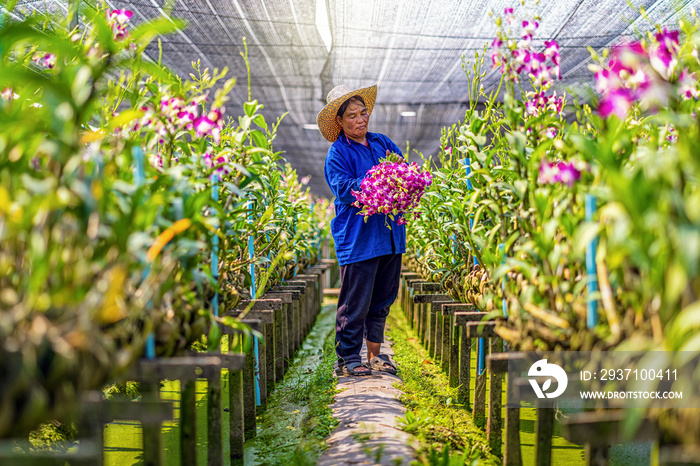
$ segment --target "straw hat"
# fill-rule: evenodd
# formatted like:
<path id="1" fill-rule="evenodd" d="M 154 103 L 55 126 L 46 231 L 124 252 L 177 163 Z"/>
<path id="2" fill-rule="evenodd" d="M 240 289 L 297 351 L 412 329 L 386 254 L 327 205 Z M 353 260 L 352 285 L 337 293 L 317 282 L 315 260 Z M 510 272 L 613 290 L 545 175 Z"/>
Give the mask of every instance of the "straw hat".
<path id="1" fill-rule="evenodd" d="M 344 102 L 351 97 L 357 95 L 361 96 L 370 115 L 375 103 L 377 91 L 377 84 L 372 86 L 355 90 L 352 90 L 343 85 L 336 86 L 327 94 L 327 104 L 319 113 L 317 117 L 317 123 L 320 131 L 326 140 L 335 143 L 343 128 L 336 122 L 337 111 Z"/>

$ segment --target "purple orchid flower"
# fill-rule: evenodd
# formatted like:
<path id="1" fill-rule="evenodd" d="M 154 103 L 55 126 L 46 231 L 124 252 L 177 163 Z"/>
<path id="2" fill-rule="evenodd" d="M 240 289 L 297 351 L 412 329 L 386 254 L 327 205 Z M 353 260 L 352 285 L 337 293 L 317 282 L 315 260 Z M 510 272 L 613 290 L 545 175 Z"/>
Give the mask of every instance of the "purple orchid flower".
<path id="1" fill-rule="evenodd" d="M 124 9 L 115 9 L 108 13 L 107 20 L 115 21 L 120 24 L 124 24 L 130 20 L 133 15 L 132 11 Z"/>
<path id="2" fill-rule="evenodd" d="M 558 174 L 557 165 L 551 162 L 547 162 L 546 160 L 543 160 L 540 165 L 538 180 L 538 184 L 553 184 L 555 181 Z"/>
<path id="3" fill-rule="evenodd" d="M 568 185 L 570 187 L 572 187 L 574 183 L 580 179 L 581 175 L 580 171 L 576 168 L 572 162 L 559 162 L 557 166 L 557 176 L 555 177 L 555 181 Z"/>
<path id="4" fill-rule="evenodd" d="M 604 118 L 606 118 L 613 114 L 623 120 L 627 115 L 632 106 L 634 99 L 632 94 L 626 89 L 617 89 L 606 94 L 601 100 L 598 107 L 599 114 Z"/>

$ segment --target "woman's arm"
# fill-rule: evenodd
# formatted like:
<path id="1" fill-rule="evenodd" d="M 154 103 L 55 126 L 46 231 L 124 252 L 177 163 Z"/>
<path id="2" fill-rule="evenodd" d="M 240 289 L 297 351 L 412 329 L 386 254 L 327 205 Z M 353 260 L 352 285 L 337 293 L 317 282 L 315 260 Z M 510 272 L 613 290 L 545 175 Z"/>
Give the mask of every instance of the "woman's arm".
<path id="1" fill-rule="evenodd" d="M 357 178 L 353 177 L 349 166 L 337 157 L 331 155 L 326 159 L 325 170 L 325 175 L 332 192 L 339 202 L 347 204 L 353 204 L 356 200 L 350 191 L 360 191 L 360 185 L 364 177 Z"/>

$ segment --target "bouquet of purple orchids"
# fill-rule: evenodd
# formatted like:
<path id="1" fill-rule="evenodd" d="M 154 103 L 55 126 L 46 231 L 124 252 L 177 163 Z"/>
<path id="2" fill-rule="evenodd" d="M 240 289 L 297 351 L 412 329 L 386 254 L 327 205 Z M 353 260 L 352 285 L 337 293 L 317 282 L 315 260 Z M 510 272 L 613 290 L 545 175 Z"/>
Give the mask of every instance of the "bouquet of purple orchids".
<path id="1" fill-rule="evenodd" d="M 405 214 L 413 213 L 415 218 L 419 217 L 420 213 L 414 210 L 418 205 L 423 194 L 432 181 L 432 175 L 427 171 L 421 171 L 416 163 L 407 164 L 401 156 L 392 152 L 388 157 L 380 159 L 380 163 L 369 170 L 366 176 L 361 183 L 361 192 L 352 191 L 356 201 L 353 205 L 361 209 L 359 214 L 364 216 L 365 223 L 370 215 L 384 214 L 387 227 L 391 229 L 390 224 L 386 221 L 387 217 L 401 226 L 406 224 Z"/>

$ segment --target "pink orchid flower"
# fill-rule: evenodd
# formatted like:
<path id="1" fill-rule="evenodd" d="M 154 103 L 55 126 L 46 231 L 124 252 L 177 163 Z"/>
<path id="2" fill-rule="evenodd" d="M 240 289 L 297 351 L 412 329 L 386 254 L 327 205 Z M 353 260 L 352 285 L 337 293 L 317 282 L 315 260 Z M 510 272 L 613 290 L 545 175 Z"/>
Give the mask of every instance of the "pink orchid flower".
<path id="1" fill-rule="evenodd" d="M 114 21 L 116 20 L 120 25 L 123 25 L 130 20 L 133 15 L 132 11 L 124 9 L 116 9 L 111 11 L 108 15 L 108 19 Z"/>
<path id="2" fill-rule="evenodd" d="M 625 89 L 617 89 L 606 94 L 599 104 L 598 111 L 602 117 L 606 118 L 613 114 L 623 120 L 627 115 L 632 106 L 634 99 L 631 93 Z"/>

